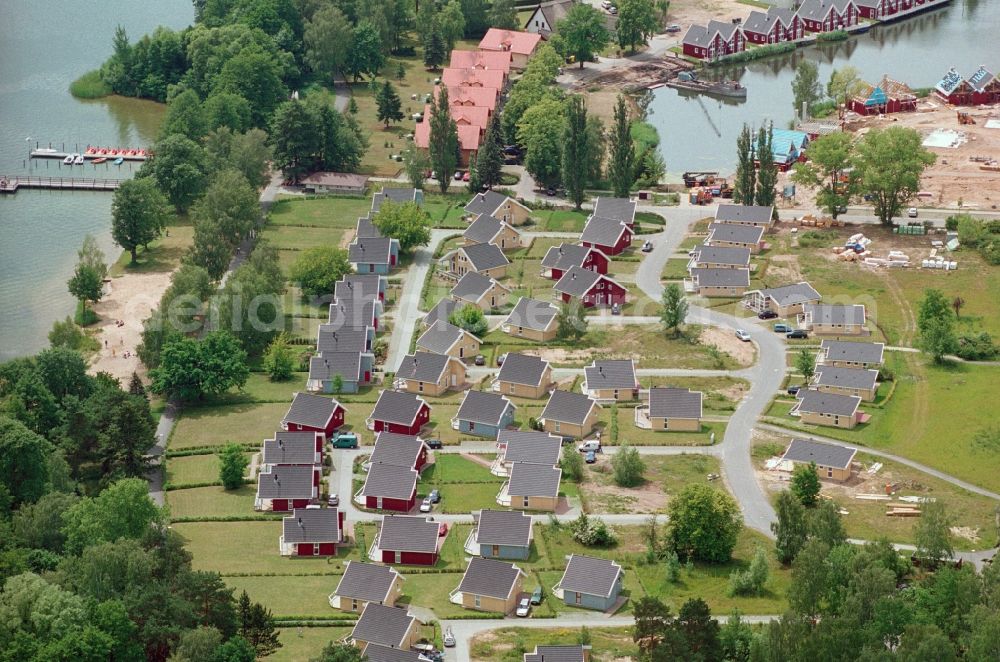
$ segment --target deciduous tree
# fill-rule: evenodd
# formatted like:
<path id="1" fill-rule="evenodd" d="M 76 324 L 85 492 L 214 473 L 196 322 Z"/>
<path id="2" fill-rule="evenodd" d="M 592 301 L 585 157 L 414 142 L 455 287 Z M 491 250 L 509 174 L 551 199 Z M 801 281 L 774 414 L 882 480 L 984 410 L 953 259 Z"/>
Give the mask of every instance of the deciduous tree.
<path id="1" fill-rule="evenodd" d="M 75 269 L 73 277 L 67 283 L 69 292 L 81 303 L 82 308 L 81 323 L 87 323 L 87 302 L 99 302 L 103 294 L 103 283 L 97 270 L 85 264 L 78 263 Z"/>
<path id="2" fill-rule="evenodd" d="M 745 123 L 737 139 L 737 155 L 738 159 L 733 196 L 734 203 L 747 205 L 752 204 L 755 197 L 756 187 L 756 167 L 754 161 L 752 138 L 750 126 Z"/>
<path id="3" fill-rule="evenodd" d="M 542 186 L 553 187 L 560 184 L 565 120 L 565 104 L 553 98 L 546 98 L 524 112 L 518 124 L 517 140 L 526 150 L 524 161 L 525 170 Z"/>
<path id="4" fill-rule="evenodd" d="M 231 443 L 224 446 L 219 453 L 219 476 L 224 488 L 229 491 L 242 487 L 248 460 L 239 444 Z"/>
<path id="5" fill-rule="evenodd" d="M 584 98 L 580 95 L 573 95 L 566 100 L 566 118 L 562 143 L 562 180 L 568 197 L 574 204 L 576 210 L 580 210 L 584 197 L 584 190 L 589 184 L 590 161 L 597 156 L 592 153 L 589 133 L 587 129 L 587 110 Z"/>
<path id="6" fill-rule="evenodd" d="M 15 507 L 36 501 L 46 493 L 49 477 L 46 457 L 52 450 L 52 446 L 45 438 L 29 429 L 21 422 L 0 414 L 0 491 L 11 500 L 11 505 Z"/>
<path id="7" fill-rule="evenodd" d="M 494 114 L 489 120 L 483 142 L 477 153 L 476 160 L 476 172 L 481 185 L 491 189 L 501 182 L 503 159 L 501 152 L 502 144 L 501 129 L 498 114 Z"/>
<path id="8" fill-rule="evenodd" d="M 169 340 L 162 349 L 160 365 L 149 372 L 152 379 L 151 391 L 186 400 L 201 400 L 206 395 L 215 395 L 226 391 L 233 387 L 242 387 L 250 375 L 246 362 L 246 353 L 232 335 L 226 331 L 215 331 L 210 333 L 201 341 L 183 337 Z"/>
<path id="9" fill-rule="evenodd" d="M 264 354 L 263 361 L 264 368 L 271 382 L 290 380 L 296 364 L 294 348 L 292 346 L 286 333 L 282 332 L 272 340 Z"/>
<path id="10" fill-rule="evenodd" d="M 126 181 L 115 191 L 112 202 L 112 236 L 116 244 L 129 251 L 132 265 L 137 264 L 137 249 L 157 238 L 166 224 L 170 214 L 166 199 L 157 187 L 156 182 L 150 178 L 141 178 Z"/>
<path id="11" fill-rule="evenodd" d="M 755 204 L 761 206 L 774 206 L 776 199 L 776 191 L 778 176 L 778 168 L 774 162 L 773 123 L 768 123 L 766 130 L 762 125 L 758 131 L 756 157 L 757 155 L 757 183 L 755 197 Z"/>
<path id="12" fill-rule="evenodd" d="M 635 178 L 636 165 L 635 160 L 635 150 L 631 135 L 629 114 L 624 95 L 619 95 L 614 112 L 614 119 L 610 139 L 610 155 L 608 167 L 608 175 L 615 197 L 627 198 Z"/>
<path id="13" fill-rule="evenodd" d="M 649 0 L 618 0 L 618 18 L 615 30 L 619 47 L 623 51 L 627 47 L 634 53 L 638 44 L 645 44 L 649 38 L 660 27 L 653 1 Z"/>
<path id="14" fill-rule="evenodd" d="M 953 353 L 957 350 L 958 343 L 954 329 L 955 320 L 945 297 L 939 290 L 931 289 L 926 291 L 918 313 L 918 330 L 917 345 L 924 351 L 931 355 L 935 362 L 941 363 L 946 355 Z"/>
<path id="15" fill-rule="evenodd" d="M 882 130 L 876 129 L 868 132 L 857 145 L 856 165 L 859 175 L 861 190 L 871 198 L 876 214 L 883 225 L 891 225 L 893 218 L 899 214 L 904 204 L 920 191 L 920 181 L 924 170 L 936 161 L 935 155 L 922 146 L 922 138 L 916 130 L 897 126 Z"/>
<path id="16" fill-rule="evenodd" d="M 664 287 L 661 299 L 661 305 L 660 320 L 666 331 L 671 331 L 674 337 L 678 336 L 687 316 L 688 304 L 681 287 L 675 283 L 670 283 Z"/>
<path id="17" fill-rule="evenodd" d="M 796 369 L 803 377 L 806 382 L 812 379 L 815 372 L 816 358 L 814 354 L 808 349 L 803 348 L 796 354 L 795 361 L 795 365 Z"/>
<path id="18" fill-rule="evenodd" d="M 488 331 L 488 322 L 481 308 L 474 305 L 462 305 L 452 312 L 447 321 L 453 325 L 465 330 L 474 335 L 481 337 Z"/>
<path id="19" fill-rule="evenodd" d="M 810 157 L 809 161 L 795 165 L 791 179 L 798 184 L 818 189 L 816 198 L 818 204 L 835 218 L 858 190 L 858 179 L 853 169 L 855 165 L 851 135 L 845 132 L 838 132 L 819 137 L 809 145 Z"/>
<path id="20" fill-rule="evenodd" d="M 208 127 L 204 109 L 200 98 L 195 90 L 188 88 L 173 96 L 168 102 L 166 115 L 160 129 L 160 135 L 165 137 L 174 134 L 181 134 L 195 141 L 199 140 L 207 133 Z"/>
<path id="21" fill-rule="evenodd" d="M 173 206 L 177 214 L 184 214 L 205 190 L 209 173 L 207 155 L 201 145 L 181 134 L 172 134 L 157 142 L 154 147 L 155 157 L 144 165 L 149 168 L 157 185 Z"/>
<path id="22" fill-rule="evenodd" d="M 811 507 L 815 505 L 819 495 L 821 485 L 819 480 L 815 463 L 813 462 L 807 465 L 801 463 L 797 464 L 792 474 L 790 486 L 790 490 L 803 505 L 807 507 Z"/>
<path id="23" fill-rule="evenodd" d="M 802 59 L 797 66 L 792 83 L 793 101 L 793 106 L 796 113 L 800 113 L 804 103 L 808 111 L 820 99 L 821 91 L 818 74 L 818 66 L 813 62 L 807 59 Z"/>
<path id="24" fill-rule="evenodd" d="M 64 518 L 64 530 L 67 550 L 79 554 L 84 548 L 115 541 L 120 538 L 139 539 L 147 533 L 150 527 L 163 521 L 164 513 L 149 497 L 147 480 L 137 478 L 126 478 L 113 483 L 95 497 L 81 499 L 68 510 Z"/>
<path id="25" fill-rule="evenodd" d="M 413 202 L 397 204 L 386 199 L 372 219 L 373 224 L 383 236 L 396 238 L 399 242 L 400 251 L 409 252 L 419 246 L 424 246 L 429 243 L 431 222 L 428 213 Z"/>
<path id="26" fill-rule="evenodd" d="M 785 490 L 778 494 L 775 507 L 777 517 L 775 521 L 771 523 L 771 530 L 775 537 L 775 547 L 778 560 L 783 564 L 788 565 L 793 561 L 808 539 L 808 523 L 805 509 L 800 500 L 791 491 Z"/>
<path id="27" fill-rule="evenodd" d="M 335 283 L 351 271 L 351 267 L 346 250 L 329 245 L 324 245 L 311 248 L 301 252 L 290 268 L 289 275 L 293 282 L 297 283 L 301 289 L 306 295 L 317 297 L 332 295 Z"/>
<path id="28" fill-rule="evenodd" d="M 459 149 L 457 126 L 450 113 L 447 87 L 441 86 L 435 100 L 432 98 L 430 110 L 432 114 L 430 119 L 429 152 L 430 160 L 436 175 L 441 193 L 445 193 L 448 187 L 450 176 L 458 163 Z"/>
<path id="29" fill-rule="evenodd" d="M 625 443 L 620 446 L 612 457 L 613 478 L 617 486 L 627 488 L 636 487 L 644 482 L 645 464 L 636 448 Z"/>
<path id="30" fill-rule="evenodd" d="M 743 524 L 740 510 L 733 498 L 726 493 L 704 484 L 692 484 L 682 489 L 669 504 L 669 536 L 674 549 L 691 559 L 698 559 L 722 564 L 729 560 Z"/>
<path id="31" fill-rule="evenodd" d="M 954 550 L 950 529 L 954 519 L 948 512 L 945 503 L 939 499 L 921 503 L 921 516 L 914 522 L 914 542 L 917 548 L 917 556 L 921 558 L 936 561 L 953 558 Z"/>
<path id="32" fill-rule="evenodd" d="M 326 5 L 318 10 L 306 24 L 303 39 L 305 47 L 305 60 L 313 70 L 331 79 L 343 71 L 348 60 L 348 55 L 352 47 L 353 29 L 350 22 L 338 6 Z"/>
<path id="33" fill-rule="evenodd" d="M 489 22 L 489 27 L 510 30 L 518 30 L 520 27 L 517 15 L 517 8 L 514 0 L 494 0 L 488 14 Z"/>
<path id="34" fill-rule="evenodd" d="M 573 4 L 565 16 L 557 24 L 557 31 L 561 38 L 565 49 L 565 54 L 574 56 L 581 68 L 607 45 L 610 37 L 606 27 L 604 17 L 600 11 L 587 3 Z"/>

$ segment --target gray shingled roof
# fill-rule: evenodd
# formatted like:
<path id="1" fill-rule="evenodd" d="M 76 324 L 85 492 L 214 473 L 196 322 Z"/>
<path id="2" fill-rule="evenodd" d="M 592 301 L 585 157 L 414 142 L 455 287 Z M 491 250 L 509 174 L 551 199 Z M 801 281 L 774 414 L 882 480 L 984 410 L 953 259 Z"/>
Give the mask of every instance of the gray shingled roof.
<path id="1" fill-rule="evenodd" d="M 595 360 L 594 364 L 585 368 L 585 374 L 587 388 L 592 390 L 601 389 L 633 389 L 638 387 L 633 359 L 623 360 Z"/>
<path id="2" fill-rule="evenodd" d="M 549 362 L 540 359 L 539 357 L 516 353 L 508 353 L 496 379 L 501 382 L 508 382 L 535 387 L 540 386 L 545 372 Z"/>
<path id="3" fill-rule="evenodd" d="M 775 7 L 773 6 L 768 8 L 767 13 L 776 16 L 786 28 L 790 28 L 795 17 L 795 12 L 793 9 L 784 7 Z"/>
<path id="4" fill-rule="evenodd" d="M 316 432 L 295 432 L 277 431 L 274 438 L 264 440 L 262 464 L 268 465 L 305 464 L 313 464 L 315 460 Z"/>
<path id="5" fill-rule="evenodd" d="M 808 304 L 803 307 L 804 313 L 811 313 L 813 324 L 834 325 L 863 325 L 865 321 L 865 306 L 860 304 Z"/>
<path id="6" fill-rule="evenodd" d="M 372 420 L 385 421 L 409 425 L 414 422 L 421 407 L 426 404 L 423 399 L 414 394 L 400 391 L 388 390 L 382 390 L 371 415 Z"/>
<path id="7" fill-rule="evenodd" d="M 311 498 L 313 494 L 313 482 L 314 466 L 275 466 L 271 471 L 258 474 L 257 498 L 265 499 Z"/>
<path id="8" fill-rule="evenodd" d="M 371 213 L 376 213 L 387 199 L 397 204 L 401 204 L 411 202 L 420 202 L 417 189 L 413 188 L 383 188 L 380 192 L 373 194 Z"/>
<path id="9" fill-rule="evenodd" d="M 760 226 L 751 226 L 728 223 L 712 223 L 709 227 L 709 233 L 706 243 L 717 242 L 756 244 L 762 240 L 764 228 Z"/>
<path id="10" fill-rule="evenodd" d="M 710 34 L 706 27 L 701 25 L 691 25 L 683 38 L 682 43 L 706 48 L 709 46 L 711 39 L 715 34 L 714 32 Z"/>
<path id="11" fill-rule="evenodd" d="M 473 268 L 477 271 L 484 271 L 511 264 L 499 247 L 492 244 L 484 243 L 479 243 L 461 247 L 457 249 L 465 254 Z"/>
<path id="12" fill-rule="evenodd" d="M 504 223 L 488 214 L 484 213 L 479 215 L 475 221 L 467 228 L 463 235 L 466 240 L 476 243 L 489 243 L 503 228 Z"/>
<path id="13" fill-rule="evenodd" d="M 373 329 L 377 316 L 377 311 L 381 310 L 381 303 L 375 297 L 365 300 L 344 300 L 331 303 L 328 309 L 328 321 L 325 327 L 332 330 L 372 327 Z"/>
<path id="14" fill-rule="evenodd" d="M 506 511 L 484 510 L 479 513 L 476 531 L 476 540 L 479 544 L 527 547 L 530 546 L 532 521 L 530 516 L 526 515 L 521 511 Z"/>
<path id="15" fill-rule="evenodd" d="M 439 524 L 421 516 L 385 515 L 382 519 L 379 536 L 379 549 L 391 551 L 403 551 L 432 553 L 437 551 L 437 547 L 439 535 Z"/>
<path id="16" fill-rule="evenodd" d="M 845 12 L 846 8 L 853 0 L 803 0 L 798 11 L 798 15 L 802 18 L 817 21 L 823 20 L 829 13 L 831 8 L 835 8 L 840 15 Z"/>
<path id="17" fill-rule="evenodd" d="M 805 463 L 814 462 L 819 466 L 843 469 L 849 468 L 858 449 L 855 448 L 824 443 L 805 439 L 793 439 L 781 459 Z"/>
<path id="18" fill-rule="evenodd" d="M 359 301 L 371 298 L 378 298 L 382 280 L 387 277 L 379 274 L 348 274 L 335 284 L 334 295 L 337 301 Z"/>
<path id="19" fill-rule="evenodd" d="M 541 262 L 542 267 L 550 269 L 567 270 L 573 266 L 581 266 L 589 253 L 595 249 L 576 244 L 572 244 L 564 242 L 558 246 L 551 246 L 547 251 Z"/>
<path id="20" fill-rule="evenodd" d="M 714 20 L 709 20 L 707 27 L 709 33 L 717 32 L 721 35 L 723 39 L 727 40 L 731 39 L 734 33 L 739 27 L 739 26 L 731 22 L 726 22 Z"/>
<path id="21" fill-rule="evenodd" d="M 418 436 L 382 432 L 377 435 L 375 445 L 369 460 L 372 464 L 383 464 L 414 468 L 418 457 L 425 447 L 424 443 Z"/>
<path id="22" fill-rule="evenodd" d="M 418 478 L 418 473 L 410 466 L 401 466 L 394 464 L 371 464 L 360 496 L 371 497 L 378 497 L 405 500 L 410 499 L 414 492 Z"/>
<path id="23" fill-rule="evenodd" d="M 366 601 L 382 602 L 386 599 L 398 573 L 389 566 L 378 565 L 356 561 L 348 561 L 343 576 L 334 592 L 337 596 Z"/>
<path id="24" fill-rule="evenodd" d="M 471 214 L 492 214 L 496 209 L 500 207 L 507 198 L 506 196 L 491 190 L 476 194 L 463 209 Z"/>
<path id="25" fill-rule="evenodd" d="M 458 589 L 463 593 L 490 597 L 505 600 L 509 597 L 522 573 L 517 567 L 508 562 L 478 557 L 473 557 L 470 561 Z"/>
<path id="26" fill-rule="evenodd" d="M 437 382 L 452 358 L 449 355 L 419 351 L 404 356 L 396 373 L 396 378 L 425 382 Z"/>
<path id="27" fill-rule="evenodd" d="M 578 266 L 574 266 L 567 270 L 557 282 L 554 287 L 555 291 L 568 294 L 575 297 L 580 297 L 586 294 L 603 276 L 593 271 L 588 270 Z"/>
<path id="28" fill-rule="evenodd" d="M 596 200 L 594 204 L 593 216 L 615 219 L 630 224 L 634 221 L 636 206 L 635 202 L 627 198 L 620 198 L 603 196 L 599 196 Z"/>
<path id="29" fill-rule="evenodd" d="M 445 321 L 438 320 L 431 325 L 418 339 L 416 343 L 417 347 L 434 353 L 445 354 L 462 336 L 463 330 Z"/>
<path id="30" fill-rule="evenodd" d="M 458 307 L 460 303 L 448 298 L 441 299 L 423 319 L 424 326 L 430 326 L 439 320 L 447 323 L 451 315 Z"/>
<path id="31" fill-rule="evenodd" d="M 773 208 L 769 206 L 741 205 L 730 204 L 720 204 L 716 211 L 715 222 L 732 222 L 747 223 L 770 224 L 773 216 Z"/>
<path id="32" fill-rule="evenodd" d="M 325 429 L 327 424 L 336 412 L 337 409 L 342 407 L 338 401 L 332 398 L 308 393 L 296 392 L 289 408 L 282 420 L 283 425 L 291 423 L 316 428 Z"/>
<path id="33" fill-rule="evenodd" d="M 327 352 L 310 358 L 309 375 L 309 380 L 328 380 L 339 374 L 344 381 L 359 381 L 361 369 L 361 352 Z"/>
<path id="34" fill-rule="evenodd" d="M 553 391 L 540 417 L 544 419 L 579 425 L 584 423 L 592 408 L 597 406 L 594 400 L 583 394 L 558 389 Z"/>
<path id="35" fill-rule="evenodd" d="M 599 216 L 592 216 L 585 226 L 581 234 L 580 241 L 590 243 L 601 246 L 614 246 L 623 232 L 627 231 L 627 226 L 620 220 L 612 218 L 607 218 Z"/>
<path id="36" fill-rule="evenodd" d="M 693 392 L 685 388 L 661 387 L 650 388 L 649 395 L 649 416 L 659 418 L 701 419 L 702 414 L 702 402 L 703 396 L 702 392 Z"/>
<path id="37" fill-rule="evenodd" d="M 562 645 L 560 646 L 536 646 L 534 652 L 530 653 L 524 653 L 523 662 L 585 662 L 584 649 L 582 645 Z"/>
<path id="38" fill-rule="evenodd" d="M 356 263 L 389 264 L 391 251 L 391 246 L 394 239 L 387 237 L 358 237 L 349 246 L 349 262 Z"/>
<path id="39" fill-rule="evenodd" d="M 515 407 L 507 398 L 499 394 L 481 391 L 469 390 L 465 394 L 456 416 L 456 419 L 489 425 L 499 425 L 505 411 L 509 408 Z"/>
<path id="40" fill-rule="evenodd" d="M 760 290 L 762 297 L 773 299 L 777 305 L 783 307 L 817 301 L 821 300 L 821 296 L 808 282 L 801 282 L 774 288 L 768 288 Z"/>
<path id="41" fill-rule="evenodd" d="M 502 431 L 498 437 L 498 443 L 506 445 L 503 455 L 505 462 L 524 462 L 554 466 L 558 464 L 561 450 L 561 438 L 545 432 L 529 431 Z"/>
<path id="42" fill-rule="evenodd" d="M 490 291 L 496 281 L 490 277 L 474 271 L 470 271 L 463 275 L 456 285 L 450 290 L 450 295 L 458 299 L 474 303 L 478 302 L 484 296 Z"/>
<path id="43" fill-rule="evenodd" d="M 548 465 L 518 462 L 511 465 L 509 480 L 508 495 L 522 497 L 528 496 L 547 497 L 558 497 L 561 476 L 561 469 Z"/>
<path id="44" fill-rule="evenodd" d="M 369 601 L 365 607 L 351 634 L 353 640 L 399 648 L 410 629 L 415 619 L 409 615 L 405 609 L 380 605 Z"/>
<path id="45" fill-rule="evenodd" d="M 304 543 L 341 542 L 338 512 L 338 508 L 324 508 L 322 509 L 295 509 L 292 516 L 283 518 L 283 540 L 285 544 Z"/>
<path id="46" fill-rule="evenodd" d="M 382 233 L 374 226 L 371 217 L 367 216 L 359 217 L 356 227 L 356 237 L 370 238 L 383 237 Z"/>
<path id="47" fill-rule="evenodd" d="M 721 264 L 748 267 L 750 260 L 750 249 L 737 247 L 726 247 L 699 245 L 694 250 L 694 258 L 697 264 Z"/>
<path id="48" fill-rule="evenodd" d="M 394 649 L 379 645 L 372 644 L 365 648 L 364 659 L 368 662 L 426 662 L 427 658 L 423 656 L 417 651 L 409 650 Z"/>
<path id="49" fill-rule="evenodd" d="M 769 34 L 778 20 L 778 16 L 760 11 L 751 11 L 748 17 L 743 23 L 743 30 L 746 32 L 754 32 L 760 34 Z"/>
<path id="50" fill-rule="evenodd" d="M 542 331 L 548 328 L 553 319 L 558 316 L 558 309 L 550 303 L 528 298 L 522 297 L 505 320 L 506 324 Z"/>
<path id="51" fill-rule="evenodd" d="M 822 386 L 861 389 L 875 389 L 878 374 L 877 370 L 842 367 L 836 367 L 819 365 L 815 368 L 816 376 L 815 385 Z"/>
<path id="52" fill-rule="evenodd" d="M 691 277 L 695 279 L 699 287 L 737 287 L 741 286 L 745 287 L 749 285 L 749 269 L 713 268 L 691 268 L 689 271 Z"/>
<path id="53" fill-rule="evenodd" d="M 875 343 L 829 340 L 822 340 L 821 349 L 825 351 L 827 360 L 831 361 L 860 362 L 871 364 L 879 364 L 883 363 L 884 343 Z"/>
<path id="54" fill-rule="evenodd" d="M 355 328 L 337 328 L 328 324 L 322 324 L 318 326 L 317 337 L 317 350 L 321 353 L 354 352 L 369 352 L 369 327 Z"/>
<path id="55" fill-rule="evenodd" d="M 803 389 L 798 392 L 797 397 L 799 401 L 798 406 L 798 412 L 814 413 L 844 416 L 854 416 L 861 402 L 861 397 L 822 392 L 812 389 Z"/>
<path id="56" fill-rule="evenodd" d="M 610 596 L 617 580 L 623 569 L 615 561 L 587 556 L 574 554 L 570 558 L 559 585 L 565 591 L 575 592 L 604 597 Z"/>

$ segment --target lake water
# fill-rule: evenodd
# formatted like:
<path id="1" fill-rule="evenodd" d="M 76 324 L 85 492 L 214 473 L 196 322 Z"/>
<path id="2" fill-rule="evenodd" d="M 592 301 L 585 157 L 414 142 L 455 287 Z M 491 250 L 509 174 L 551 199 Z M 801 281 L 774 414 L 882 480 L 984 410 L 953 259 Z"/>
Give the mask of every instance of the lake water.
<path id="1" fill-rule="evenodd" d="M 662 153 L 670 173 L 676 175 L 684 171 L 706 171 L 733 172 L 736 164 L 736 138 L 744 123 L 758 126 L 772 120 L 775 127 L 786 128 L 794 116 L 791 87 L 795 67 L 803 58 L 816 62 L 823 87 L 833 70 L 850 64 L 858 69 L 863 79 L 873 82 L 886 74 L 913 87 L 933 87 L 952 65 L 964 75 L 969 75 L 983 63 L 994 72 L 1000 71 L 1000 49 L 997 45 L 997 35 L 1000 31 L 1000 2 L 985 0 L 956 0 L 949 6 L 893 24 L 882 26 L 842 42 L 804 47 L 785 55 L 715 71 L 728 78 L 739 80 L 748 90 L 747 102 L 737 105 L 699 96 L 688 96 L 668 87 L 656 90 L 650 120 L 660 132 Z"/>
<path id="2" fill-rule="evenodd" d="M 162 115 L 162 106 L 151 102 L 119 98 L 84 101 L 74 99 L 67 90 L 70 83 L 81 74 L 100 65 L 110 52 L 115 25 L 123 24 L 132 40 L 162 24 L 179 30 L 194 20 L 191 0 L 159 0 L 150 3 L 133 0 L 95 0 L 88 2 L 61 0 L 4 0 L 0 31 L 0 175 L 31 174 L 120 178 L 129 176 L 133 166 L 65 166 L 54 160 L 27 161 L 28 148 L 36 142 L 71 151 L 88 144 L 140 147 L 153 143 Z M 75 262 L 75 253 L 87 232 L 97 236 L 110 261 L 120 253 L 110 238 L 110 193 L 91 192 L 24 191 L 0 197 L 0 360 L 34 352 L 48 345 L 46 335 L 54 321 L 73 313 L 74 301 L 65 288 Z"/>

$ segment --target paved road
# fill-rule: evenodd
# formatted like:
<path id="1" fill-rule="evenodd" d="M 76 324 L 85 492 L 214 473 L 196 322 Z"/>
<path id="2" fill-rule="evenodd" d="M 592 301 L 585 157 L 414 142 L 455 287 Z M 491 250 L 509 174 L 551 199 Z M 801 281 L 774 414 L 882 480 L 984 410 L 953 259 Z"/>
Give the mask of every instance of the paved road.
<path id="1" fill-rule="evenodd" d="M 394 313 L 394 328 L 389 340 L 389 347 L 385 367 L 386 371 L 396 372 L 403 358 L 408 352 L 410 343 L 416 323 L 422 316 L 419 309 L 420 299 L 423 285 L 432 262 L 434 253 L 439 244 L 447 237 L 456 233 L 454 229 L 432 229 L 431 240 L 428 246 L 418 248 L 414 254 L 413 261 L 406 273 L 403 284 L 403 288 Z"/>

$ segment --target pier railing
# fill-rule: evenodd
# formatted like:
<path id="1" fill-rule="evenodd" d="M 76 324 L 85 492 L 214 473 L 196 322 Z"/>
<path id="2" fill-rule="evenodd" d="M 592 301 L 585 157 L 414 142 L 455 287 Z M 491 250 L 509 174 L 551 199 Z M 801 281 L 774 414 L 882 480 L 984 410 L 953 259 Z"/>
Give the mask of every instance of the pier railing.
<path id="1" fill-rule="evenodd" d="M 0 176 L 0 192 L 13 193 L 20 188 L 75 190 L 103 190 L 112 191 L 116 189 L 126 180 L 118 179 L 26 176 L 16 175 L 18 176 Z"/>

